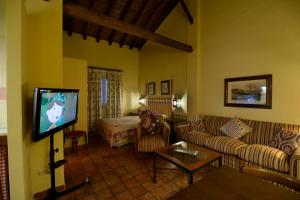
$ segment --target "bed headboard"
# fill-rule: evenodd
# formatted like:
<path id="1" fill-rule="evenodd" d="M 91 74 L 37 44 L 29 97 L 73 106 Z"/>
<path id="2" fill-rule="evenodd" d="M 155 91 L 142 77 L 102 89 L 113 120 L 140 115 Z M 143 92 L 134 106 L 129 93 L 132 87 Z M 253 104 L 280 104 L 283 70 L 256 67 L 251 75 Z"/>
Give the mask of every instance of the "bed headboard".
<path id="1" fill-rule="evenodd" d="M 172 115 L 172 97 L 168 96 L 170 97 L 148 97 L 146 100 L 147 109 L 151 110 L 151 111 L 156 113 L 159 114 L 163 114 L 169 116 L 167 117 L 171 117 Z"/>

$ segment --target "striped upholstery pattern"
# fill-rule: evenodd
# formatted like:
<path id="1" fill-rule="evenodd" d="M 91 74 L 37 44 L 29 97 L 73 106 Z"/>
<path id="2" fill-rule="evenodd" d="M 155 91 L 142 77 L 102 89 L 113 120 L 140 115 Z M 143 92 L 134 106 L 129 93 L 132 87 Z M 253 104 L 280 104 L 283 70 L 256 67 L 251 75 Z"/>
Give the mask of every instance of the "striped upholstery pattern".
<path id="1" fill-rule="evenodd" d="M 244 148 L 248 145 L 238 139 L 235 139 L 224 136 L 218 136 L 216 137 L 208 138 L 205 142 L 205 146 L 211 149 L 219 152 L 224 153 L 231 155 L 238 155 L 238 151 L 242 148 Z"/>
<path id="2" fill-rule="evenodd" d="M 225 134 L 221 131 L 219 129 L 228 122 L 231 118 L 220 117 L 216 116 L 204 115 L 203 114 L 202 119 L 205 125 L 205 128 L 206 132 L 217 136 L 225 136 Z"/>
<path id="3" fill-rule="evenodd" d="M 279 132 L 279 130 L 283 129 L 287 130 L 291 130 L 300 132 L 300 125 L 296 125 L 280 123 L 268 122 L 252 120 L 241 119 L 243 122 L 253 129 L 252 133 L 247 134 L 241 138 L 239 139 L 246 143 L 251 144 L 261 144 L 268 145 L 269 143 L 273 138 L 275 134 Z M 208 115 L 203 115 L 202 118 L 204 122 L 205 126 L 206 132 L 217 136 L 226 136 L 219 129 L 221 128 L 220 127 L 227 123 L 231 118 L 227 117 L 214 116 Z"/>
<path id="4" fill-rule="evenodd" d="M 164 139 L 162 135 L 160 134 L 152 134 L 146 135 L 147 134 L 143 135 L 139 142 L 138 147 L 138 152 L 151 152 L 155 150 L 160 148 L 165 147 Z"/>
<path id="5" fill-rule="evenodd" d="M 186 124 L 182 125 L 176 126 L 176 130 L 177 138 L 178 142 L 180 140 L 182 140 L 182 135 L 187 132 L 191 131 L 191 129 L 190 124 Z"/>
<path id="6" fill-rule="evenodd" d="M 188 131 L 190 132 L 185 132 L 181 134 L 181 139 L 188 142 L 199 145 L 203 146 L 205 143 L 205 142 L 207 139 L 212 137 L 213 135 L 207 133 L 195 131 Z"/>
<path id="7" fill-rule="evenodd" d="M 252 144 L 254 145 L 249 145 L 245 148 L 243 148 L 239 151 L 238 156 L 242 159 L 248 162 L 259 165 L 259 166 L 264 167 L 275 170 L 281 172 L 289 172 L 289 157 L 287 154 L 280 150 L 269 146 L 258 144 Z"/>

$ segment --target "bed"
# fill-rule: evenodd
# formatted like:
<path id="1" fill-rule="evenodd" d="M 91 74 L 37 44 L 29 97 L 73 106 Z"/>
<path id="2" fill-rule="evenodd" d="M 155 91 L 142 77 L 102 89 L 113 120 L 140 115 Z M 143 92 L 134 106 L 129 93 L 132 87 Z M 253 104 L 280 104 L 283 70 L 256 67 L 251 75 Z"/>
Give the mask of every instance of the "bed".
<path id="1" fill-rule="evenodd" d="M 97 121 L 97 132 L 103 137 L 105 141 L 109 143 L 111 147 L 115 146 L 116 147 L 120 147 L 126 144 L 131 143 L 135 141 L 135 132 L 138 125 L 140 121 L 139 116 L 125 116 L 125 117 L 105 119 L 101 119 Z M 163 121 L 167 118 L 172 116 L 172 95 L 167 97 L 148 97 L 146 101 L 146 105 L 147 109 L 151 110 L 156 116 L 158 120 Z"/>
<path id="2" fill-rule="evenodd" d="M 109 143 L 111 147 L 115 146 L 119 147 L 124 145 L 130 143 L 134 142 L 135 136 L 135 132 L 139 122 L 140 122 L 139 116 L 125 116 L 125 117 L 106 119 L 101 119 L 97 121 L 97 132 L 103 137 L 105 141 Z"/>

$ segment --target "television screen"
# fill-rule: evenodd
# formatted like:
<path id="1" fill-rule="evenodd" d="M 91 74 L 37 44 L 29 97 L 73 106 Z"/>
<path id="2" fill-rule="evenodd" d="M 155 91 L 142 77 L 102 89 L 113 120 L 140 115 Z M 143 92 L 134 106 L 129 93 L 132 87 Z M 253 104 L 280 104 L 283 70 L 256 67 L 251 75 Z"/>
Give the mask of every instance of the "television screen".
<path id="1" fill-rule="evenodd" d="M 36 88 L 34 94 L 33 131 L 32 139 L 35 141 L 39 140 L 68 126 L 69 126 L 77 121 L 78 104 L 79 90 L 69 89 L 56 89 L 40 88 Z"/>

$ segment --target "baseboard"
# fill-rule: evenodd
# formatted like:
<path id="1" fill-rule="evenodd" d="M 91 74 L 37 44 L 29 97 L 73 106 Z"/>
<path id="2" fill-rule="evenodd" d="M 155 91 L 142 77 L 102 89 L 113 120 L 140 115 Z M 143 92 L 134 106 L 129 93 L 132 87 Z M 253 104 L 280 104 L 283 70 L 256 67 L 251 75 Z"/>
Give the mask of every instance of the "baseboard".
<path id="1" fill-rule="evenodd" d="M 46 200 L 48 196 L 49 190 L 50 189 L 43 191 L 42 191 L 35 194 L 34 193 L 33 200 Z M 62 186 L 57 186 L 56 189 L 56 191 L 63 191 L 65 189 L 65 185 L 60 185 Z"/>

